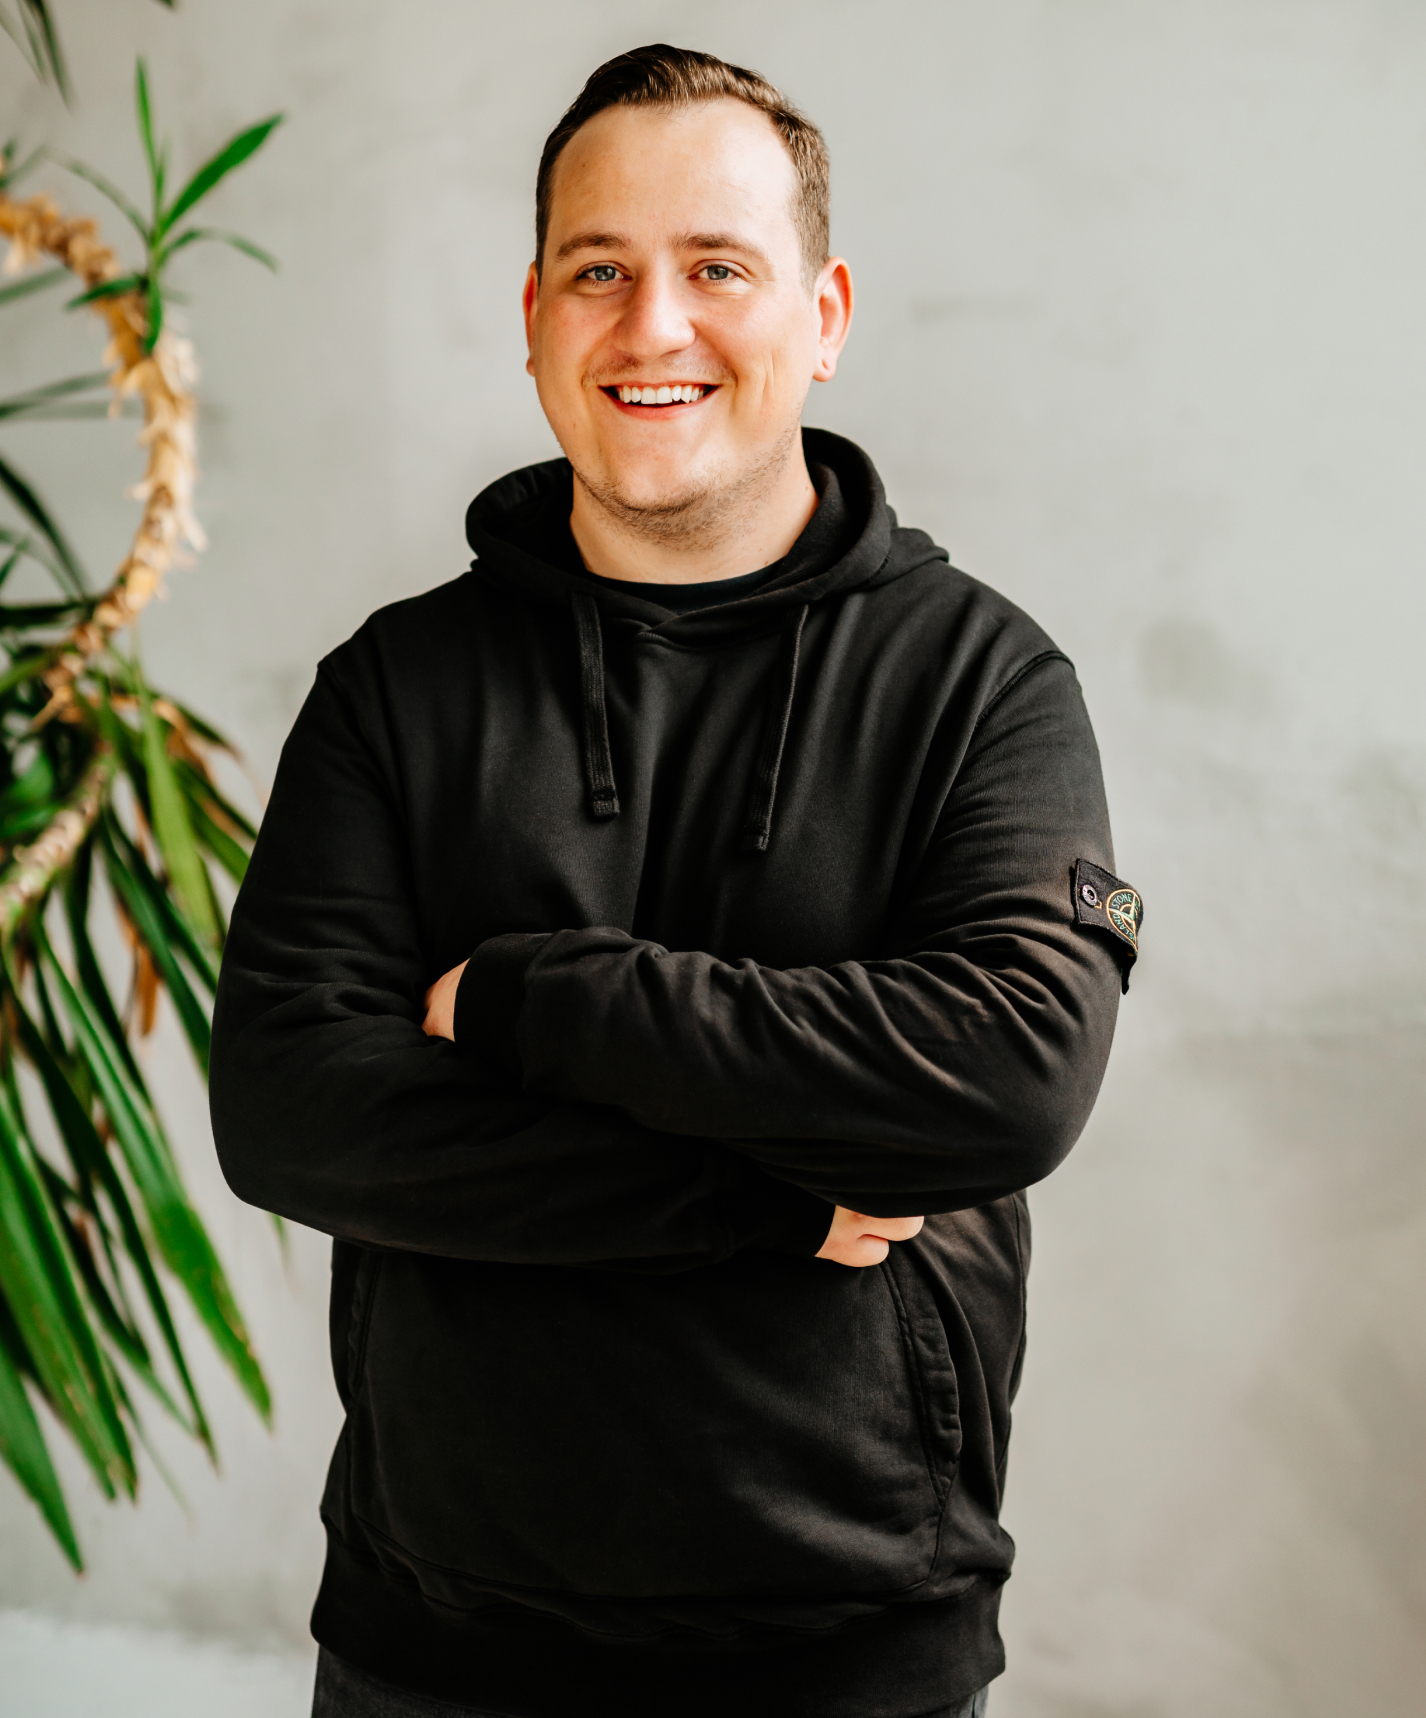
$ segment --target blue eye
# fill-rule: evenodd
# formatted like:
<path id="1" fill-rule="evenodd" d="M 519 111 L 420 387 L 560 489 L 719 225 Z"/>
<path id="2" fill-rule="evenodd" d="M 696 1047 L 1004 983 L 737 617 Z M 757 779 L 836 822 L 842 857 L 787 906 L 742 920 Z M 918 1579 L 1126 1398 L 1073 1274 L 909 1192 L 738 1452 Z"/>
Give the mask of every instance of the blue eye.
<path id="1" fill-rule="evenodd" d="M 715 264 L 706 266 L 707 279 L 720 281 L 733 278 L 733 271 L 726 265 L 719 265 Z"/>
<path id="2" fill-rule="evenodd" d="M 586 271 L 587 277 L 600 284 L 608 284 L 617 279 L 618 271 L 613 265 L 594 265 Z"/>

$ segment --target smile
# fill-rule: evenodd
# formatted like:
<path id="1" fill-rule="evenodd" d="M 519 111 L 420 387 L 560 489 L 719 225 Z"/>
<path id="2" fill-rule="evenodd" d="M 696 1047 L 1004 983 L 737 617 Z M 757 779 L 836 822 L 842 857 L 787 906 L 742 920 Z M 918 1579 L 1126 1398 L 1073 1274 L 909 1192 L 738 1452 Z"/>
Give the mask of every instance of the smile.
<path id="1" fill-rule="evenodd" d="M 605 386 L 601 390 L 611 399 L 626 405 L 664 407 L 672 405 L 695 404 L 716 390 L 716 384 L 680 384 L 657 385 L 617 385 Z"/>

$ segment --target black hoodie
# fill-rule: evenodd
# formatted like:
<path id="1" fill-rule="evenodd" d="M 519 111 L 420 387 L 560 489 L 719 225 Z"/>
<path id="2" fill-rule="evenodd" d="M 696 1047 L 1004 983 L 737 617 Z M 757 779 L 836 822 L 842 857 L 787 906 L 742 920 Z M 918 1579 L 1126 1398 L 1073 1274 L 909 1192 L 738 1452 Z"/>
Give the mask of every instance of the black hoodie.
<path id="1" fill-rule="evenodd" d="M 288 743 L 232 926 L 216 1008 L 211 1101 L 221 1164 L 239 1196 L 333 1235 L 332 1357 L 347 1416 L 323 1504 L 330 1551 L 313 1630 L 337 1654 L 396 1685 L 520 1718 L 725 1718 L 730 1705 L 767 1718 L 910 1718 L 962 1700 L 1002 1668 L 995 1616 L 1013 1545 L 996 1520 L 1023 1339 L 1027 1186 L 1058 1165 L 1085 1124 L 1104 1068 L 1140 909 L 1130 890 L 1106 913 L 1116 882 L 1096 747 L 1070 663 L 1029 619 L 894 519 L 870 462 L 847 441 L 805 432 L 824 501 L 790 556 L 730 598 L 685 613 L 585 573 L 564 553 L 572 474 L 561 460 L 503 478 L 470 507 L 471 572 L 378 614 L 324 663 Z M 836 1203 L 883 1216 L 928 1213 L 923 1233 L 868 1270 L 815 1260 Z M 467 956 L 452 1043 L 422 1035 L 424 989 Z"/>

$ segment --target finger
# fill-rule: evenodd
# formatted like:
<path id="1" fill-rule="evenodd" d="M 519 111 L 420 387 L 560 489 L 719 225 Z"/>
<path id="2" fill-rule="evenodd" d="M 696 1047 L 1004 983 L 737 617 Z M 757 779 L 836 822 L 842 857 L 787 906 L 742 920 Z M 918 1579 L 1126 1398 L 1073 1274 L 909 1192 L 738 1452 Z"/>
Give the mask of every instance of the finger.
<path id="1" fill-rule="evenodd" d="M 889 1240 L 902 1241 L 913 1238 L 922 1231 L 925 1219 L 922 1215 L 892 1220 L 879 1224 L 877 1231 Z"/>
<path id="2" fill-rule="evenodd" d="M 924 1224 L 924 1217 L 917 1216 L 905 1218 L 867 1218 L 863 1234 L 893 1242 L 909 1240 L 921 1231 Z"/>

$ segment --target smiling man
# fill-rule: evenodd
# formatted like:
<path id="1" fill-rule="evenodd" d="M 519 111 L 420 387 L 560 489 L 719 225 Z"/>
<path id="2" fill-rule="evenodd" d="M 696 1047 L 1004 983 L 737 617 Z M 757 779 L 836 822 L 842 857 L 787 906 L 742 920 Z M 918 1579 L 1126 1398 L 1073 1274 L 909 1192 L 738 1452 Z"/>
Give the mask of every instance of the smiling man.
<path id="1" fill-rule="evenodd" d="M 519 1718 L 948 1718 L 979 1712 L 1003 1660 L 995 1619 L 1013 1548 L 997 1519 L 1023 1342 L 1028 1223 L 1023 1191 L 1069 1151 L 1096 1097 L 1143 910 L 1113 865 L 1096 749 L 1070 663 L 1030 620 L 896 520 L 862 451 L 800 422 L 811 382 L 831 380 L 851 322 L 851 275 L 828 251 L 828 165 L 820 133 L 761 78 L 707 56 L 657 45 L 601 66 L 549 139 L 538 172 L 536 254 L 523 295 L 532 376 L 565 458 L 502 478 L 470 505 L 468 574 L 376 616 L 325 662 L 289 741 L 231 931 L 215 1021 L 212 1109 L 221 1162 L 239 1195 L 333 1235 L 332 1358 L 347 1417 L 323 1503 L 329 1558 L 315 1614 L 318 1715 L 494 1714 Z"/>

